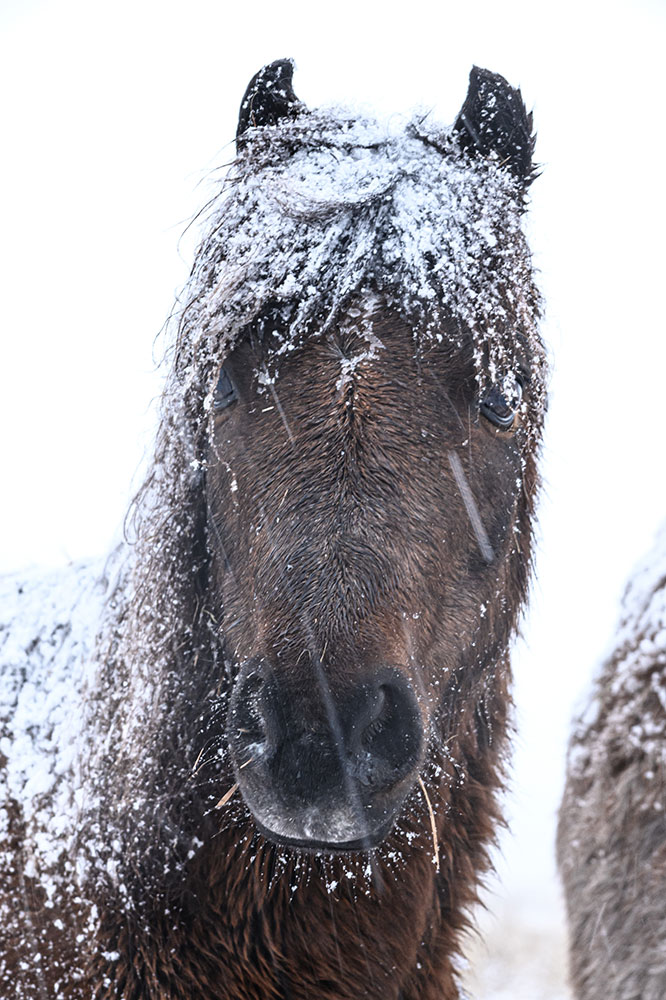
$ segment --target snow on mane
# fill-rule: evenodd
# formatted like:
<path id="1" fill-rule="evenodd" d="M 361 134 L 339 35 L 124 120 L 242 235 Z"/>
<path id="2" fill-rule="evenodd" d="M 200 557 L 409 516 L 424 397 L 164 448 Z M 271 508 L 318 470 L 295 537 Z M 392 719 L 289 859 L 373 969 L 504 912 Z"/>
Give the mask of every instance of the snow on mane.
<path id="1" fill-rule="evenodd" d="M 642 761 L 642 770 L 648 781 L 654 770 L 666 767 L 666 522 L 659 529 L 652 551 L 637 566 L 623 597 L 619 628 L 613 643 L 613 650 L 595 683 L 592 701 L 577 725 L 570 749 L 570 766 L 575 777 L 579 778 L 592 771 L 595 757 L 608 755 L 608 747 L 614 740 L 627 756 Z M 661 785 L 655 781 L 655 800 L 649 802 L 656 808 L 663 808 Z"/>
<path id="2" fill-rule="evenodd" d="M 453 133 L 417 117 L 397 134 L 383 124 L 341 111 L 306 113 L 286 123 L 257 129 L 245 139 L 208 211 L 206 229 L 180 309 L 152 469 L 133 509 L 134 544 L 131 559 L 123 549 L 105 575 L 98 566 L 74 567 L 50 580 L 8 581 L 0 637 L 0 763 L 8 779 L 0 800 L 0 822 L 7 831 L 16 804 L 22 810 L 33 853 L 25 857 L 25 875 L 41 884 L 48 903 L 66 883 L 76 899 L 90 881 L 108 881 L 119 897 L 128 894 L 137 855 L 149 841 L 157 881 L 189 857 L 199 842 L 188 815 L 208 809 L 221 789 L 199 793 L 190 778 L 224 668 L 224 651 L 210 615 L 205 586 L 208 549 L 204 481 L 211 394 L 225 357 L 250 330 L 266 343 L 264 381 L 279 378 L 280 358 L 339 323 L 357 317 L 371 356 L 376 346 L 364 315 L 379 307 L 399 314 L 412 324 L 416 352 L 433 339 L 472 345 L 480 386 L 513 376 L 529 358 L 532 398 L 544 403 L 545 357 L 536 329 L 540 304 L 521 224 L 524 196 L 520 186 L 496 159 L 471 158 L 457 146 Z M 199 810 L 192 810 L 192 798 L 200 794 Z"/>

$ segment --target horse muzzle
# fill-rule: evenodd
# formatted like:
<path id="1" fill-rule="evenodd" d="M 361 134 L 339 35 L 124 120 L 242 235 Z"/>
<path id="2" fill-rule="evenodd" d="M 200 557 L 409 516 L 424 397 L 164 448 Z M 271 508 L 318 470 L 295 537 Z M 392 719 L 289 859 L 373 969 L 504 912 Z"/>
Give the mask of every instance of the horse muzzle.
<path id="1" fill-rule="evenodd" d="M 227 720 L 227 735 L 239 789 L 261 832 L 274 842 L 299 849 L 342 852 L 373 849 L 386 837 L 417 778 L 425 743 L 422 717 L 412 685 L 395 668 L 380 668 L 349 689 L 334 695 L 322 673 L 318 675 L 310 690 L 298 692 L 261 662 L 249 661 L 241 669 L 233 689 Z"/>

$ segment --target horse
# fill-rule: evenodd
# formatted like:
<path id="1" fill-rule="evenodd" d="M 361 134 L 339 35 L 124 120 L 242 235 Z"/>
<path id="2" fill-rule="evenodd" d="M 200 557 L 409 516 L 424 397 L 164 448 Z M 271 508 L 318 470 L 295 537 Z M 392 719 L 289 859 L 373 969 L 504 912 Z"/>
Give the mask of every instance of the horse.
<path id="1" fill-rule="evenodd" d="M 575 721 L 569 749 L 567 779 L 558 822 L 558 860 L 564 886 L 570 937 L 570 972 L 576 998 L 586 1000 L 614 997 L 620 1000 L 659 1000 L 666 995 L 666 908 L 666 818 L 664 814 L 666 771 L 666 525 L 662 526 L 650 555 L 638 566 L 625 592 L 619 628 L 613 650 L 598 673 L 585 711 Z"/>
<path id="2" fill-rule="evenodd" d="M 459 996 L 458 955 L 500 815 L 511 706 L 509 647 L 528 589 L 548 367 L 538 327 L 541 305 L 522 222 L 534 174 L 532 121 L 519 92 L 497 74 L 474 67 L 464 105 L 451 128 L 418 115 L 396 127 L 344 109 L 310 110 L 294 95 L 291 60 L 278 60 L 255 74 L 241 103 L 235 156 L 208 206 L 192 273 L 177 306 L 153 462 L 127 519 L 127 540 L 101 565 L 74 566 L 50 579 L 11 579 L 4 584 L 0 740 L 3 796 L 0 829 L 0 996 L 108 1000 L 450 999 Z"/>

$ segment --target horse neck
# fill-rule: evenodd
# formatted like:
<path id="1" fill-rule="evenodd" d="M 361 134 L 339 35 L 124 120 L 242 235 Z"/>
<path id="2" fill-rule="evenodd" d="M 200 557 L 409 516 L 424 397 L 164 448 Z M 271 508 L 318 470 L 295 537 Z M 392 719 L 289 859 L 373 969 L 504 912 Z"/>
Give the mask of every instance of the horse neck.
<path id="1" fill-rule="evenodd" d="M 205 842 L 188 866 L 183 885 L 176 898 L 155 898 L 150 910 L 133 919 L 118 911 L 103 927 L 98 955 L 121 953 L 121 961 L 96 958 L 98 978 L 135 984 L 135 994 L 126 986 L 124 996 L 184 998 L 182 983 L 187 983 L 187 1000 L 306 1000 L 322 995 L 334 1000 L 357 1000 L 360 993 L 375 1000 L 457 1000 L 459 995 L 454 968 L 460 934 L 467 922 L 465 913 L 476 897 L 475 873 L 487 869 L 486 847 L 499 814 L 495 801 L 497 755 L 502 743 L 499 729 L 492 747 L 460 746 L 462 760 L 476 753 L 475 767 L 453 786 L 450 774 L 442 774 L 441 803 L 437 818 L 439 855 L 436 860 L 426 814 L 415 815 L 412 843 L 393 864 L 390 839 L 378 854 L 374 867 L 365 856 L 355 862 L 343 857 L 325 859 L 314 856 L 285 859 L 248 826 L 230 825 Z M 170 993 L 163 993 L 163 982 L 172 984 Z"/>

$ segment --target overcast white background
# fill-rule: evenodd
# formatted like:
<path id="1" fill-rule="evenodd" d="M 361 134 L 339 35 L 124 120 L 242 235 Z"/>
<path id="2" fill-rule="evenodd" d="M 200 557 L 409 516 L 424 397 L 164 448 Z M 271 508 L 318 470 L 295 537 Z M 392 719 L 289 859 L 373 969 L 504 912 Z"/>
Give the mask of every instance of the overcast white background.
<path id="1" fill-rule="evenodd" d="M 387 112 L 425 107 L 450 124 L 465 96 L 472 63 L 500 72 L 519 86 L 534 113 L 542 175 L 533 187 L 529 230 L 548 308 L 544 331 L 554 364 L 544 455 L 544 489 L 535 591 L 516 665 L 519 726 L 512 812 L 516 840 L 506 842 L 502 871 L 508 891 L 551 905 L 553 816 L 561 788 L 566 735 L 572 707 L 611 638 L 623 583 L 665 513 L 664 435 L 666 340 L 664 317 L 666 206 L 664 178 L 666 7 L 662 2 L 424 2 L 248 3 L 57 0 L 3 0 L 0 9 L 0 270 L 2 478 L 0 492 L 0 570 L 59 563 L 104 551 L 119 530 L 137 468 L 149 447 L 152 425 L 150 405 L 161 385 L 153 360 L 154 341 L 191 264 L 192 237 L 178 241 L 186 222 L 207 198 L 206 174 L 231 158 L 238 106 L 248 80 L 263 63 L 288 55 L 296 58 L 295 90 L 306 103 L 361 102 Z"/>

